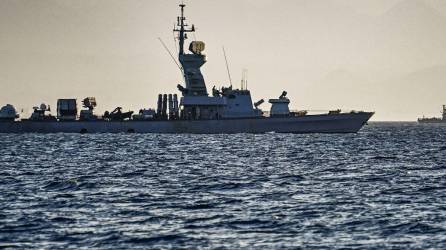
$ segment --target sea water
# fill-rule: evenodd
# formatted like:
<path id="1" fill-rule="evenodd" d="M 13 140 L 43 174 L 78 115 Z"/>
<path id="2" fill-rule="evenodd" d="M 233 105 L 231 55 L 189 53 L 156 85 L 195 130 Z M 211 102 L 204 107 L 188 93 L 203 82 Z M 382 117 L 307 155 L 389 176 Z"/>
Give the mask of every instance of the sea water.
<path id="1" fill-rule="evenodd" d="M 415 123 L 371 123 L 357 134 L 275 134 L 195 135 L 130 134 L 0 134 L 0 248 L 99 248 L 103 249 L 190 248 L 253 248 L 257 249 L 294 248 L 369 248 L 373 249 L 394 248 L 446 249 L 446 124 L 419 125 Z"/>

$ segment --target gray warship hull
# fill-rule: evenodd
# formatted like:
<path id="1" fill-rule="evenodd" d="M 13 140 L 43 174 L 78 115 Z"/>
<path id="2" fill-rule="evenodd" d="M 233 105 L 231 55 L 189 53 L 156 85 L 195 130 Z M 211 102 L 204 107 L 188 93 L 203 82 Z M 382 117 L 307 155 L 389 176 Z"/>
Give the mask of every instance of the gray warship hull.
<path id="1" fill-rule="evenodd" d="M 436 117 L 428 118 L 425 117 L 421 118 L 418 119 L 418 123 L 423 124 L 446 124 L 446 105 L 443 105 L 442 117 L 440 118 Z"/>
<path id="2" fill-rule="evenodd" d="M 57 104 L 57 116 L 52 115 L 49 105 L 43 104 L 33 107 L 34 111 L 29 118 L 16 121 L 19 117 L 14 107 L 8 104 L 0 109 L 0 133 L 163 133 L 178 134 L 182 133 L 197 134 L 265 133 L 269 132 L 286 133 L 356 133 L 363 127 L 372 116 L 374 112 L 356 112 L 344 113 L 339 109 L 330 111 L 326 114 L 310 115 L 304 110 L 291 112 L 289 108 L 290 101 L 285 90 L 278 98 L 268 99 L 271 106 L 268 117 L 259 107 L 266 100 L 262 99 L 256 102 L 252 101 L 251 93 L 247 86 L 247 78 L 244 70 L 240 89 L 235 88 L 232 83 L 225 53 L 226 66 L 230 82 L 230 86 L 218 88 L 214 85 L 211 96 L 208 92 L 201 68 L 207 61 L 204 53 L 205 45 L 203 41 L 191 41 L 188 51 L 185 42 L 188 38 L 187 33 L 195 33 L 195 25 L 188 26 L 184 12 L 186 4 L 180 3 L 181 14 L 177 19 L 174 29 L 175 38 L 178 42 L 178 59 L 177 61 L 160 38 L 162 44 L 180 69 L 184 82 L 177 85 L 177 89 L 181 92 L 181 98 L 178 103 L 178 94 L 159 94 L 156 111 L 152 108 L 140 110 L 138 114 L 133 115 L 133 111 L 122 112 L 122 107 L 117 107 L 111 112 L 106 111 L 102 116 L 95 114 L 94 110 L 97 104 L 95 97 L 87 97 L 81 102 L 84 109 L 79 112 L 76 98 L 58 99 Z"/>
<path id="3" fill-rule="evenodd" d="M 13 122 L 0 122 L 0 133 L 181 133 L 204 134 L 222 134 L 245 133 L 265 133 L 269 132 L 286 133 L 356 133 L 364 126 L 374 113 L 368 112 L 357 113 L 310 115 L 294 117 L 271 117 L 235 119 L 205 120 L 151 121 L 42 121 L 32 121 L 28 120 Z"/>
<path id="4" fill-rule="evenodd" d="M 418 119 L 418 123 L 423 124 L 446 124 L 446 120 L 436 119 Z"/>

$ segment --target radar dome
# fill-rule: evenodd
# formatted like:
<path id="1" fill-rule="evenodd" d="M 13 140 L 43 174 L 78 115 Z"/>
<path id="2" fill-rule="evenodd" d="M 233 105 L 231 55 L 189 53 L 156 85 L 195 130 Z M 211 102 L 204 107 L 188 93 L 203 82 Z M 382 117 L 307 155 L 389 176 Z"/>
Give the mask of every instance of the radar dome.
<path id="1" fill-rule="evenodd" d="M 8 104 L 4 106 L 0 109 L 0 118 L 3 119 L 9 119 L 14 120 L 14 119 L 19 117 L 16 110 L 13 105 Z"/>

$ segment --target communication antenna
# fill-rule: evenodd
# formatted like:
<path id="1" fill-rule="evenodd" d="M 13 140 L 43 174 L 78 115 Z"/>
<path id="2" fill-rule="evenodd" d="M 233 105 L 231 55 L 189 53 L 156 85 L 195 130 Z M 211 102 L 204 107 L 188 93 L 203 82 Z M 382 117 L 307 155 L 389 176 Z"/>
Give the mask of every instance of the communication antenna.
<path id="1" fill-rule="evenodd" d="M 232 79 L 230 73 L 228 62 L 225 49 L 224 46 L 222 47 L 223 51 L 226 64 L 227 71 L 230 83 L 231 87 L 232 85 Z"/>
<path id="2" fill-rule="evenodd" d="M 246 90 L 248 89 L 247 85 L 248 87 L 248 71 L 247 69 L 243 69 L 242 72 L 241 87 L 242 90 Z"/>
<path id="3" fill-rule="evenodd" d="M 248 88 L 248 69 L 245 69 L 245 73 L 246 71 L 245 76 L 245 87 L 247 91 Z"/>
<path id="4" fill-rule="evenodd" d="M 167 51 L 171 58 L 177 66 L 184 77 L 183 70 L 183 69 L 176 60 L 173 55 L 170 51 L 166 45 L 159 36 L 158 39 L 166 51 Z"/>

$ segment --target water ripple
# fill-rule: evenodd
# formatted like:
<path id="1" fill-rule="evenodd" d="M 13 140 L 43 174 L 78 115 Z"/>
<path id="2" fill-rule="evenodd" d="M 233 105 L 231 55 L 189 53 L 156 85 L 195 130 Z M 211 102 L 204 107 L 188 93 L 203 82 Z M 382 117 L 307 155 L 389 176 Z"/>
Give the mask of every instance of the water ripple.
<path id="1" fill-rule="evenodd" d="M 412 123 L 373 123 L 357 134 L 335 135 L 247 134 L 217 135 L 57 134 L 0 135 L 0 248 L 100 248 L 104 249 L 137 248 L 301 248 L 310 249 L 357 248 L 364 249 L 399 248 L 446 249 L 446 146 L 446 126 L 422 126 Z"/>

